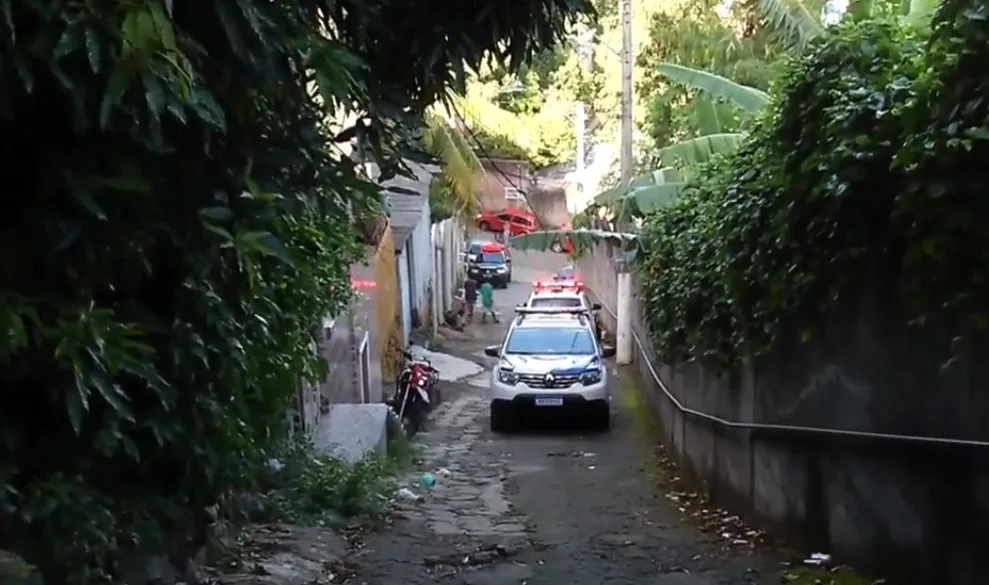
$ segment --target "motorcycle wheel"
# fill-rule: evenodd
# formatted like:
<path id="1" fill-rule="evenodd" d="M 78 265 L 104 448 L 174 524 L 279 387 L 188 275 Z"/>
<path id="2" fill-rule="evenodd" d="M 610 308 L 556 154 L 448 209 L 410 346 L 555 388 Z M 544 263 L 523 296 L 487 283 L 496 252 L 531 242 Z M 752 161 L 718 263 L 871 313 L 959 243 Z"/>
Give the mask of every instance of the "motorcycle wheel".
<path id="1" fill-rule="evenodd" d="M 392 399 L 385 402 L 391 409 L 399 421 L 406 436 L 411 437 L 420 430 L 422 421 L 419 407 L 411 396 L 406 397 L 400 389 Z"/>
<path id="2" fill-rule="evenodd" d="M 416 404 L 409 404 L 406 408 L 402 416 L 402 424 L 407 436 L 411 437 L 418 433 L 422 427 L 422 415 L 421 408 Z"/>
<path id="3" fill-rule="evenodd" d="M 431 407 L 434 408 L 440 404 L 442 399 L 441 393 L 437 384 L 430 390 L 429 395 L 431 403 Z"/>

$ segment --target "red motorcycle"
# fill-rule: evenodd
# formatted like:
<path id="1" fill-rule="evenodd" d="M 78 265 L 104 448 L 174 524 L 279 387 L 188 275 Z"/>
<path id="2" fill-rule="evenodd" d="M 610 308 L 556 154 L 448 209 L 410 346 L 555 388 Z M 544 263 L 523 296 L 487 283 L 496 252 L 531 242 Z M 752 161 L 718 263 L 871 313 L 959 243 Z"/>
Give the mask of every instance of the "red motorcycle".
<path id="1" fill-rule="evenodd" d="M 406 360 L 397 380 L 395 394 L 389 403 L 410 436 L 421 430 L 426 414 L 439 402 L 438 379 L 438 371 L 433 367 L 428 359 L 416 359 L 408 350 L 401 353 Z"/>

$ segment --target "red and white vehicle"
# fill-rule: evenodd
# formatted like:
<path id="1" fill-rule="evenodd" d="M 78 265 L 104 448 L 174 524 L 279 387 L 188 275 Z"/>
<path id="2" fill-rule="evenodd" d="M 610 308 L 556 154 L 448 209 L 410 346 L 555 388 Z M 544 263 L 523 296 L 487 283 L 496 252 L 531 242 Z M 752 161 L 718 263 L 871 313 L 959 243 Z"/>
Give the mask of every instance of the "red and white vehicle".
<path id="1" fill-rule="evenodd" d="M 592 303 L 585 293 L 585 287 L 583 282 L 576 280 L 575 274 L 574 277 L 560 280 L 536 281 L 533 285 L 533 290 L 526 301 L 521 306 L 527 308 L 546 310 L 558 309 L 569 312 L 575 309 L 582 309 L 593 315 L 594 329 L 595 333 L 600 340 L 601 330 L 597 312 L 603 307 L 598 303 Z"/>
<path id="2" fill-rule="evenodd" d="M 401 351 L 406 363 L 398 377 L 395 395 L 388 403 L 401 421 L 409 435 L 413 435 L 421 429 L 427 413 L 439 402 L 438 371 L 433 367 L 428 359 L 422 358 L 415 358 L 409 351 Z"/>
<path id="3" fill-rule="evenodd" d="M 507 226 L 510 236 L 515 236 L 532 232 L 538 230 L 538 223 L 535 216 L 529 211 L 517 209 L 509 209 L 501 211 L 483 211 L 475 216 L 475 223 L 480 230 L 502 234 Z"/>

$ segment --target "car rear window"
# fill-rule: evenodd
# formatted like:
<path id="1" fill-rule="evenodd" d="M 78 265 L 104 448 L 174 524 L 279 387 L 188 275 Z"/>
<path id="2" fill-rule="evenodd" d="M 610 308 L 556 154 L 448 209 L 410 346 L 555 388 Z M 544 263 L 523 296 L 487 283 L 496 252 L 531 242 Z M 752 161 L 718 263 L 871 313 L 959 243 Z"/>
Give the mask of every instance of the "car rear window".
<path id="1" fill-rule="evenodd" d="M 544 298 L 533 298 L 529 305 L 534 308 L 578 308 L 582 306 L 581 300 L 576 298 L 558 297 L 548 297 Z"/>

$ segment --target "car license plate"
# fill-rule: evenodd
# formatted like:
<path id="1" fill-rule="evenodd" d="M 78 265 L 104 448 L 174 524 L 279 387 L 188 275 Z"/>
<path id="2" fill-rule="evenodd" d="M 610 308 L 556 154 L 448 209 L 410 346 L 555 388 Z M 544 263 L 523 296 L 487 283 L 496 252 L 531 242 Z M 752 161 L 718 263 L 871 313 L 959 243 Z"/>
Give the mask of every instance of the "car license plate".
<path id="1" fill-rule="evenodd" d="M 563 406 L 563 398 L 553 397 L 551 398 L 535 398 L 535 406 Z"/>

